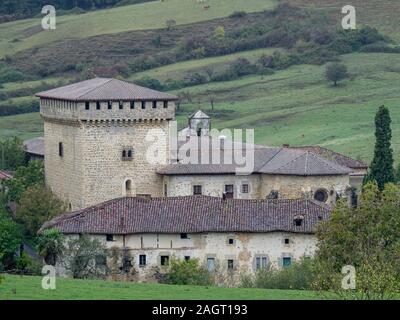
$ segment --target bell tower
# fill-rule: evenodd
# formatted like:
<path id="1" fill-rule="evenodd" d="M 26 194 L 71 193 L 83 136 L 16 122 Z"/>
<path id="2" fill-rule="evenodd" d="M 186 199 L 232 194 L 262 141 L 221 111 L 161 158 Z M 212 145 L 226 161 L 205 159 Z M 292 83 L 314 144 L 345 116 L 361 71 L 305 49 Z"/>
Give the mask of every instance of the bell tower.
<path id="1" fill-rule="evenodd" d="M 52 191 L 68 204 L 72 211 L 123 196 L 162 196 L 162 178 L 155 172 L 160 165 L 149 161 L 147 154 L 148 145 L 156 143 L 158 157 L 168 162 L 170 121 L 175 118 L 175 102 L 177 97 L 115 79 L 97 78 L 39 93 L 41 114 L 44 121 L 45 159 L 45 171 L 46 183 Z"/>

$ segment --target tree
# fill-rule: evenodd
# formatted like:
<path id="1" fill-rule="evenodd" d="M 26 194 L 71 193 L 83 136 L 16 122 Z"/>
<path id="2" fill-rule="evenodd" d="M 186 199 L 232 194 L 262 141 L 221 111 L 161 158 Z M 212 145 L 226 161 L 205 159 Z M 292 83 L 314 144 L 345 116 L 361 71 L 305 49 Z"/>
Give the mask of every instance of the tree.
<path id="1" fill-rule="evenodd" d="M 3 169 L 14 170 L 23 165 L 26 163 L 26 157 L 23 146 L 22 142 L 19 138 L 15 137 L 0 141 L 0 169 L 5 170 Z"/>
<path id="2" fill-rule="evenodd" d="M 47 264 L 55 266 L 57 262 L 57 258 L 62 255 L 64 248 L 64 239 L 63 235 L 59 233 L 58 229 L 46 229 L 39 235 L 38 240 L 38 252 L 43 258 L 46 263 Z"/>
<path id="3" fill-rule="evenodd" d="M 391 147 L 391 141 L 392 135 L 390 126 L 391 120 L 389 110 L 385 106 L 381 106 L 377 112 L 375 118 L 375 134 L 376 140 L 373 160 L 370 167 L 370 171 L 367 178 L 367 181 L 375 180 L 377 183 L 380 190 L 383 190 L 385 183 L 391 182 L 395 182 L 393 151 Z"/>
<path id="4" fill-rule="evenodd" d="M 0 213 L 0 269 L 5 268 L 7 269 L 10 265 L 14 262 L 15 254 L 19 248 L 22 242 L 21 229 L 14 221 Z"/>
<path id="5" fill-rule="evenodd" d="M 326 71 L 326 77 L 328 80 L 333 82 L 335 87 L 337 86 L 338 82 L 347 78 L 348 77 L 348 73 L 347 68 L 344 64 L 340 63 L 332 63 L 327 66 Z"/>
<path id="6" fill-rule="evenodd" d="M 350 265 L 356 269 L 356 289 L 350 292 L 354 298 L 387 298 L 400 289 L 400 271 L 399 267 L 400 259 L 400 187 L 392 184 L 387 184 L 384 190 L 380 191 L 376 183 L 371 182 L 365 185 L 357 207 L 349 207 L 345 201 L 340 201 L 332 213 L 330 220 L 320 223 L 317 230 L 318 244 L 318 249 L 315 256 L 318 276 L 316 283 L 318 289 L 333 289 L 343 293 L 341 289 L 341 281 L 343 277 L 341 270 L 343 266 Z"/>
<path id="7" fill-rule="evenodd" d="M 70 272 L 73 277 L 78 279 L 89 278 L 100 278 L 105 276 L 109 271 L 107 264 L 107 251 L 106 246 L 97 239 L 92 239 L 87 235 L 83 235 L 78 238 L 69 240 L 66 247 L 63 251 L 62 258 L 62 262 L 66 269 Z"/>
<path id="8" fill-rule="evenodd" d="M 172 19 L 168 20 L 167 19 L 166 24 L 167 30 L 169 31 L 174 27 L 176 26 L 176 21 Z"/>
<path id="9" fill-rule="evenodd" d="M 16 215 L 19 220 L 24 223 L 28 236 L 34 236 L 43 223 L 66 211 L 66 207 L 64 203 L 53 194 L 49 188 L 43 185 L 37 184 L 30 187 L 23 192 L 18 206 Z"/>
<path id="10" fill-rule="evenodd" d="M 7 197 L 9 201 L 19 201 L 23 192 L 29 187 L 36 184 L 44 184 L 44 167 L 42 161 L 37 160 L 35 161 L 30 161 L 27 166 L 22 166 L 17 169 L 14 175 L 13 179 L 8 180 L 4 182 L 5 186 L 8 188 Z"/>

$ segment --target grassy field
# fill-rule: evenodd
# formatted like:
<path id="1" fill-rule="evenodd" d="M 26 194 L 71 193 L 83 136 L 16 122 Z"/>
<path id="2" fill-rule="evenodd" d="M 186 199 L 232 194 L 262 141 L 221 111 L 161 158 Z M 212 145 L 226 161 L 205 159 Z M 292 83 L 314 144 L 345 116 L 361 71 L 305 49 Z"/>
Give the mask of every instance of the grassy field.
<path id="1" fill-rule="evenodd" d="M 196 109 L 200 108 L 214 116 L 213 125 L 219 128 L 256 128 L 256 142 L 267 145 L 280 145 L 284 143 L 299 145 L 318 144 L 367 161 L 371 160 L 374 142 L 374 118 L 377 108 L 384 103 L 391 110 L 393 136 L 392 143 L 397 160 L 400 160 L 400 97 L 398 91 L 400 84 L 400 55 L 392 54 L 353 54 L 342 57 L 348 67 L 353 79 L 344 82 L 336 89 L 324 78 L 325 66 L 313 66 L 307 65 L 295 66 L 270 76 L 250 76 L 233 81 L 203 85 L 185 89 L 193 94 L 195 103 L 183 106 L 184 112 L 178 116 L 181 123 L 185 122 L 185 117 Z M 211 111 L 207 99 L 210 89 L 217 98 L 214 112 Z"/>
<path id="2" fill-rule="evenodd" d="M 311 6 L 330 10 L 331 13 L 337 20 L 339 24 L 343 16 L 341 12 L 341 8 L 346 5 L 353 5 L 356 9 L 357 24 L 361 25 L 368 25 L 376 27 L 380 31 L 394 39 L 398 44 L 400 41 L 400 28 L 399 23 L 400 1 L 396 0 L 354 0 L 350 1 L 346 0 L 284 0 L 294 5 Z"/>
<path id="3" fill-rule="evenodd" d="M 373 156 L 374 136 L 374 118 L 377 108 L 384 103 L 391 110 L 393 136 L 392 143 L 395 153 L 396 160 L 400 161 L 400 96 L 398 90 L 400 83 L 400 54 L 350 54 L 342 57 L 348 67 L 352 77 L 336 88 L 326 81 L 324 76 L 325 66 L 300 65 L 278 72 L 270 76 L 251 76 L 232 81 L 207 84 L 184 89 L 193 94 L 195 103 L 184 104 L 177 117 L 181 127 L 186 126 L 187 116 L 196 109 L 202 109 L 213 117 L 213 126 L 220 128 L 255 128 L 257 143 L 274 146 L 289 143 L 293 145 L 312 145 L 317 144 L 369 162 Z M 9 136 L 16 134 L 23 138 L 29 138 L 42 133 L 41 118 L 36 114 L 0 117 L 0 137 Z M 185 62 L 158 69 L 157 73 L 164 76 L 170 73 L 184 72 L 194 65 L 201 65 L 203 61 L 199 60 L 193 64 Z M 210 91 L 216 96 L 215 111 L 211 110 L 207 99 Z"/>
<path id="4" fill-rule="evenodd" d="M 44 135 L 43 134 L 43 123 L 39 113 L 26 113 L 28 114 L 23 114 L 11 116 L 0 117 L 0 139 L 3 138 L 16 136 L 24 140 Z"/>
<path id="5" fill-rule="evenodd" d="M 0 30 L 0 57 L 39 45 L 44 46 L 49 43 L 56 41 L 74 38 L 85 38 L 105 34 L 112 34 L 127 31 L 149 29 L 165 28 L 167 20 L 173 19 L 179 25 L 208 20 L 227 16 L 236 11 L 254 12 L 274 8 L 276 0 L 208 0 L 209 9 L 205 10 L 203 4 L 199 4 L 194 0 L 166 0 L 162 2 L 156 1 L 91 12 L 81 15 L 69 15 L 57 17 L 57 29 L 52 31 L 45 31 L 41 29 L 41 18 L 23 20 L 2 24 Z"/>
<path id="6" fill-rule="evenodd" d="M 175 300 L 179 299 L 184 300 L 254 300 L 299 300 L 322 299 L 317 293 L 310 291 L 288 290 L 251 289 L 239 288 L 225 288 L 190 286 L 179 286 L 155 284 L 143 284 L 124 282 L 116 282 L 96 280 L 84 280 L 58 279 L 56 283 L 56 290 L 43 290 L 41 287 L 41 277 L 23 276 L 15 276 L 7 275 L 4 281 L 0 286 L 0 300 L 27 300 L 112 300 L 153 300 Z"/>

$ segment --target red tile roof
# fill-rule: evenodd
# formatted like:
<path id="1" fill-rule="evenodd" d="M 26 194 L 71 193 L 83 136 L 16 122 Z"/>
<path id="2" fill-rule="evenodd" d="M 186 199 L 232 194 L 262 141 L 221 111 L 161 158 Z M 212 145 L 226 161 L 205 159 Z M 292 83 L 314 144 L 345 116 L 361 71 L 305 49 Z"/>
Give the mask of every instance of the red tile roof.
<path id="1" fill-rule="evenodd" d="M 11 174 L 4 171 L 0 171 L 0 180 L 8 180 L 12 178 L 13 176 Z"/>
<path id="2" fill-rule="evenodd" d="M 96 78 L 84 81 L 61 87 L 42 92 L 36 94 L 36 96 L 42 98 L 57 99 L 75 101 L 109 101 L 113 100 L 117 101 L 150 100 L 158 99 L 163 100 L 177 100 L 176 96 L 154 90 L 116 79 L 108 78 Z"/>
<path id="3" fill-rule="evenodd" d="M 327 220 L 331 210 L 329 206 L 314 200 L 299 199 L 295 200 L 247 200 L 229 199 L 225 200 L 221 198 L 205 196 L 187 196 L 185 197 L 155 198 L 147 199 L 131 197 L 119 198 L 78 211 L 62 215 L 44 224 L 39 232 L 49 228 L 55 228 L 65 234 L 124 234 L 147 233 L 192 233 L 215 232 L 265 232 L 282 231 L 298 233 L 313 233 L 318 222 L 322 220 Z M 304 223 L 298 227 L 294 225 L 294 218 L 300 215 L 304 216 Z"/>

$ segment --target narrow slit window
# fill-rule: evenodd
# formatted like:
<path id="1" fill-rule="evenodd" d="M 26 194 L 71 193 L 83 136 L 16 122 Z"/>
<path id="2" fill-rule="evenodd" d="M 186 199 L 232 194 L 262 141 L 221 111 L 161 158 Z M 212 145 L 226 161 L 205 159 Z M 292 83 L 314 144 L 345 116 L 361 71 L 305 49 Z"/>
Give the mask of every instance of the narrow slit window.
<path id="1" fill-rule="evenodd" d="M 153 109 L 157 108 L 157 101 L 153 101 L 152 104 Z"/>
<path id="2" fill-rule="evenodd" d="M 61 142 L 59 142 L 58 148 L 58 152 L 60 157 L 63 157 L 64 152 L 63 147 L 63 143 Z"/>

